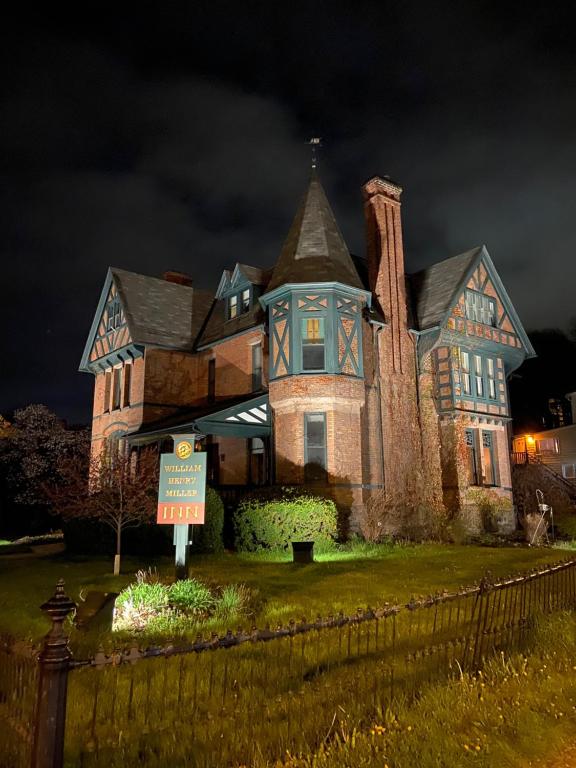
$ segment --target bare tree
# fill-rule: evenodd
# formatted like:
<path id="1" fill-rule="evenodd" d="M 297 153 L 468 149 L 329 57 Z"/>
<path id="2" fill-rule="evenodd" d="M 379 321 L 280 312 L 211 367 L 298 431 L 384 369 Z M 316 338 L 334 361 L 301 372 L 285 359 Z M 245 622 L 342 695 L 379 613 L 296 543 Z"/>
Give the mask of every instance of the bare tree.
<path id="1" fill-rule="evenodd" d="M 156 451 L 149 449 L 129 454 L 121 450 L 112 449 L 90 460 L 88 473 L 73 461 L 63 461 L 59 468 L 60 482 L 46 487 L 46 492 L 52 504 L 53 511 L 61 515 L 64 520 L 97 520 L 111 528 L 115 532 L 116 548 L 114 560 L 114 575 L 120 574 L 122 534 L 127 528 L 133 528 L 152 521 L 156 510 L 159 459 Z"/>

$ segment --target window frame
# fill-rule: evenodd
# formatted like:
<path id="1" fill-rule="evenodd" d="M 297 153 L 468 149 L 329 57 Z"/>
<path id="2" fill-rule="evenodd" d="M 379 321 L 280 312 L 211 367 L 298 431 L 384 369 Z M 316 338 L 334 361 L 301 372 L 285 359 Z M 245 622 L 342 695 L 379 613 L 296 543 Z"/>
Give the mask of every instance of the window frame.
<path id="1" fill-rule="evenodd" d="M 130 407 L 131 403 L 132 370 L 132 362 L 128 362 L 123 365 L 122 387 L 122 407 Z"/>
<path id="2" fill-rule="evenodd" d="M 469 478 L 469 486 L 480 486 L 479 482 L 481 474 L 479 471 L 477 436 L 478 429 L 473 428 L 465 428 L 465 435 L 468 464 L 468 470 L 472 470 L 473 477 Z M 470 482 L 470 479 L 473 479 L 474 482 Z"/>
<path id="3" fill-rule="evenodd" d="M 263 388 L 263 346 L 261 341 L 251 344 L 251 392 L 257 392 Z M 259 361 L 254 358 L 259 356 Z M 255 364 L 259 362 L 259 365 Z"/>
<path id="4" fill-rule="evenodd" d="M 327 350 L 327 316 L 323 313 L 310 312 L 299 314 L 298 319 L 299 324 L 300 354 L 300 368 L 303 373 L 321 373 L 327 370 L 326 360 Z M 311 321 L 318 321 L 322 330 L 321 343 L 311 343 L 305 344 L 305 339 L 312 338 L 304 335 L 304 325 Z M 312 347 L 317 349 L 322 348 L 322 366 L 311 368 L 305 367 L 305 347 Z"/>
<path id="5" fill-rule="evenodd" d="M 231 320 L 235 319 L 249 312 L 252 306 L 254 293 L 252 284 L 239 288 L 225 297 L 226 305 L 226 319 Z M 247 292 L 247 297 L 244 296 Z M 234 314 L 232 313 L 234 308 Z"/>
<path id="6" fill-rule="evenodd" d="M 576 463 L 570 462 L 568 463 L 562 464 L 562 476 L 564 479 L 571 480 L 576 479 Z M 572 467 L 572 474 L 566 474 L 566 468 Z"/>
<path id="7" fill-rule="evenodd" d="M 238 294 L 233 294 L 227 298 L 227 319 L 231 320 L 236 318 L 239 316 L 238 307 Z M 234 313 L 232 312 L 234 308 Z"/>
<path id="8" fill-rule="evenodd" d="M 497 362 L 499 358 L 481 351 L 471 351 L 459 346 L 459 355 L 462 395 L 484 403 L 499 403 L 499 397 L 497 373 L 498 367 Z"/>
<path id="9" fill-rule="evenodd" d="M 494 437 L 494 431 L 492 430 L 479 429 L 482 452 L 482 485 L 486 487 L 499 487 L 499 483 L 496 447 Z M 486 463 L 484 460 L 484 449 L 488 449 L 490 456 L 492 478 L 492 482 L 485 482 L 486 472 Z M 485 437 L 489 437 L 488 444 L 485 441 Z"/>
<path id="10" fill-rule="evenodd" d="M 467 288 L 465 294 L 465 315 L 468 320 L 485 325 L 489 327 L 497 327 L 497 323 L 496 300 L 487 294 Z M 485 312 L 489 313 L 490 322 L 486 322 L 485 317 Z M 488 304 L 487 308 L 484 304 Z"/>
<path id="11" fill-rule="evenodd" d="M 239 296 L 239 300 L 240 314 L 245 314 L 250 311 L 251 303 L 251 296 L 252 292 L 250 286 L 241 290 Z M 247 298 L 244 297 L 247 292 Z"/>
<path id="12" fill-rule="evenodd" d="M 304 420 L 304 479 L 306 483 L 323 482 L 327 482 L 328 472 L 327 439 L 327 423 L 326 412 L 306 412 L 303 414 Z M 308 433 L 308 424 L 312 422 L 312 417 L 321 417 L 323 428 L 323 437 L 322 444 L 317 444 L 310 445 Z M 323 462 L 311 462 L 309 459 L 309 448 L 321 448 L 323 452 Z M 310 466 L 320 467 L 321 471 L 316 475 L 310 472 Z"/>
<path id="13" fill-rule="evenodd" d="M 122 407 L 123 381 L 123 366 L 115 366 L 112 370 L 111 395 L 111 406 L 110 410 L 113 411 L 120 410 Z"/>
<path id="14" fill-rule="evenodd" d="M 558 455 L 560 452 L 560 444 L 559 438 L 555 437 L 548 438 L 536 438 L 536 450 L 537 454 L 553 456 L 551 455 Z M 542 446 L 542 443 L 553 443 L 551 448 Z"/>

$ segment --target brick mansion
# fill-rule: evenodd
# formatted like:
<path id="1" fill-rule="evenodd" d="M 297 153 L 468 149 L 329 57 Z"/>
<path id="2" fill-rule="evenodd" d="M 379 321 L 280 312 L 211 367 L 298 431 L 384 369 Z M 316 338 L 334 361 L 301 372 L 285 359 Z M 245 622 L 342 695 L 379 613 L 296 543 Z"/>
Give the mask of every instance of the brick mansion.
<path id="1" fill-rule="evenodd" d="M 366 259 L 350 254 L 317 174 L 315 170 L 274 266 L 268 270 L 240 261 L 224 271 L 214 294 L 198 288 L 188 275 L 168 271 L 161 279 L 110 267 L 79 369 L 95 375 L 92 435 L 93 452 L 99 453 L 106 441 L 120 440 L 131 449 L 154 443 L 171 452 L 173 434 L 194 434 L 208 457 L 209 482 L 223 492 L 268 484 L 309 486 L 316 493 L 329 496 L 349 512 L 351 529 L 363 531 L 367 503 L 374 493 L 413 494 L 417 475 L 435 501 L 455 515 L 468 503 L 470 490 L 488 488 L 511 500 L 508 377 L 534 351 L 485 246 L 437 262 L 414 275 L 405 273 L 401 217 L 401 188 L 387 178 L 373 177 L 362 188 L 367 244 Z"/>

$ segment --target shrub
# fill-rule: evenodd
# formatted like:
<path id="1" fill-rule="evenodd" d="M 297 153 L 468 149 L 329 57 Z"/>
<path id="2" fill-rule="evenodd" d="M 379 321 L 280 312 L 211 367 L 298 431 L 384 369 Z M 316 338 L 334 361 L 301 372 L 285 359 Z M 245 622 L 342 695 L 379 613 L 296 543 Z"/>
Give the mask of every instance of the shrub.
<path id="1" fill-rule="evenodd" d="M 209 588 L 205 585 L 195 579 L 187 579 L 173 583 L 168 589 L 168 598 L 171 605 L 178 609 L 190 614 L 198 615 L 207 614 L 214 606 L 215 600 Z"/>
<path id="2" fill-rule="evenodd" d="M 168 611 L 169 609 L 168 589 L 165 585 L 157 583 L 138 582 L 129 586 L 120 593 L 115 604 L 115 629 L 130 629 L 141 630 L 145 629 L 151 619 Z"/>
<path id="3" fill-rule="evenodd" d="M 466 502 L 477 507 L 481 517 L 482 526 L 484 531 L 490 533 L 495 533 L 500 530 L 506 518 L 512 510 L 512 502 L 507 498 L 501 496 L 495 492 L 488 489 L 477 489 L 473 488 L 468 490 L 466 497 Z"/>
<path id="4" fill-rule="evenodd" d="M 334 546 L 337 536 L 338 512 L 333 501 L 284 488 L 272 495 L 267 493 L 262 499 L 254 495 L 246 497 L 240 504 L 234 518 L 235 540 L 237 549 L 241 551 L 256 551 L 264 549 L 287 549 L 292 541 L 313 540 L 317 549 L 321 551 Z"/>
<path id="5" fill-rule="evenodd" d="M 193 549 L 196 551 L 210 553 L 218 553 L 224 550 L 223 538 L 224 518 L 224 505 L 218 493 L 210 487 L 206 487 L 205 508 L 205 521 L 203 525 L 194 526 L 194 532 Z"/>

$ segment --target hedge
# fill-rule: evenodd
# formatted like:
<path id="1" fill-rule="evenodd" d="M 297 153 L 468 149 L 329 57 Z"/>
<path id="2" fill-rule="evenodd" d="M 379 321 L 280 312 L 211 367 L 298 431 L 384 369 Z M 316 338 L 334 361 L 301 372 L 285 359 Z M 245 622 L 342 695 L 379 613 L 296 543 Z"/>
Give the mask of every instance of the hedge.
<path id="1" fill-rule="evenodd" d="M 256 495 L 247 496 L 240 504 L 234 518 L 235 544 L 238 551 L 258 551 L 264 549 L 287 549 L 293 541 L 314 541 L 316 549 L 328 549 L 335 545 L 337 537 L 338 512 L 334 502 L 328 499 L 313 496 L 287 487 L 266 492 L 261 498 Z"/>

